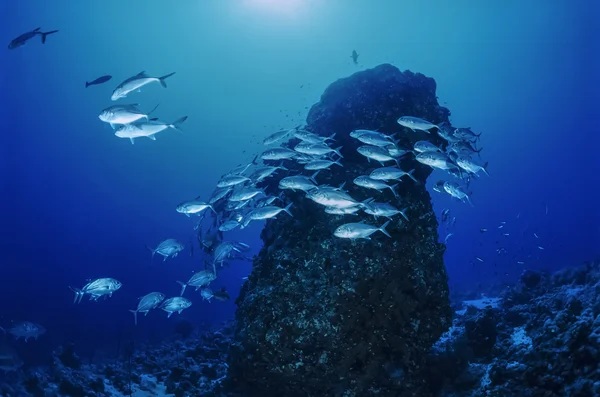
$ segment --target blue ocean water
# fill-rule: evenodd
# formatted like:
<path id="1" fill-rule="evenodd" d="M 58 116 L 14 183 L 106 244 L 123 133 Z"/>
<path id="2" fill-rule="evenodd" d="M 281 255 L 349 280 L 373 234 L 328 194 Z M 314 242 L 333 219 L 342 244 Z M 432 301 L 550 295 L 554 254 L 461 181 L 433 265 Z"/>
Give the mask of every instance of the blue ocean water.
<path id="1" fill-rule="evenodd" d="M 452 291 L 479 291 L 516 280 L 525 268 L 551 270 L 579 263 L 598 254 L 600 216 L 597 208 L 598 164 L 595 153 L 600 143 L 597 136 L 598 48 L 592 27 L 599 11 L 592 1 L 578 5 L 554 2 L 456 2 L 444 6 L 435 1 L 403 2 L 268 0 L 104 2 L 42 1 L 0 3 L 0 32 L 6 43 L 30 29 L 59 30 L 42 46 L 37 38 L 18 49 L 0 51 L 3 132 L 2 157 L 2 265 L 0 269 L 0 326 L 27 319 L 45 325 L 47 334 L 19 351 L 30 363 L 43 362 L 56 345 L 73 342 L 84 355 L 99 349 L 114 349 L 125 338 L 159 340 L 173 333 L 174 325 L 183 319 L 197 326 L 217 326 L 234 317 L 236 295 L 252 267 L 249 261 L 234 261 L 222 270 L 213 286 L 225 287 L 233 297 L 227 302 L 203 302 L 198 295 L 190 309 L 167 320 L 165 312 L 152 312 L 135 327 L 129 309 L 135 309 L 137 298 L 154 289 L 176 295 L 180 289 L 175 280 L 186 280 L 202 261 L 187 250 L 174 259 L 151 261 L 147 248 L 169 237 L 195 242 L 192 220 L 174 211 L 179 202 L 199 196 L 207 200 L 223 172 L 249 161 L 264 149 L 261 141 L 274 131 L 302 124 L 308 111 L 331 81 L 386 62 L 436 79 L 439 102 L 452 111 L 451 122 L 481 132 L 482 157 L 489 163 L 490 178 L 484 175 L 471 183 L 473 207 L 433 192 L 436 172 L 427 180 L 437 214 L 448 207 L 457 224 L 439 226 L 442 240 L 450 232 L 445 259 Z M 181 133 L 162 133 L 155 141 L 118 139 L 97 114 L 112 103 L 109 95 L 118 83 L 144 70 L 155 77 L 174 72 L 165 90 L 156 84 L 126 99 L 147 112 L 159 103 L 156 114 L 167 122 L 188 115 Z M 69 286 L 78 287 L 97 277 L 115 277 L 124 285 L 107 301 L 74 305 Z M 260 223 L 228 233 L 228 238 L 249 244 L 254 254 L 261 248 Z M 114 78 L 106 84 L 85 88 L 85 82 L 109 73 Z M 356 66 L 349 57 L 354 48 L 361 55 Z M 507 255 L 498 255 L 497 248 L 505 247 Z"/>

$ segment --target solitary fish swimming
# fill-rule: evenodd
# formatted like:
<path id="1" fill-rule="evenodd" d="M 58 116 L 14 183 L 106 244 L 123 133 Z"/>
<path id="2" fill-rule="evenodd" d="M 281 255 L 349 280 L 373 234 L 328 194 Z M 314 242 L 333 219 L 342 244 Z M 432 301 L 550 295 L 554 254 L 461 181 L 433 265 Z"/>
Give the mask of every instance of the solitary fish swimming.
<path id="1" fill-rule="evenodd" d="M 47 32 L 40 32 L 41 28 L 37 28 L 33 30 L 22 34 L 16 38 L 11 41 L 8 46 L 8 49 L 14 49 L 20 47 L 24 45 L 31 39 L 39 35 L 43 36 L 41 38 L 42 44 L 44 44 L 48 35 L 58 32 L 58 30 L 55 30 Z"/>
<path id="2" fill-rule="evenodd" d="M 104 83 L 108 81 L 113 77 L 109 75 L 105 75 L 100 77 L 90 82 L 87 82 L 86 80 L 85 86 L 86 88 L 92 85 L 98 85 Z"/>
<path id="3" fill-rule="evenodd" d="M 166 75 L 161 77 L 153 77 L 149 76 L 143 71 L 136 75 L 125 80 L 116 88 L 111 96 L 111 100 L 114 101 L 126 97 L 129 93 L 140 90 L 144 86 L 153 82 L 159 82 L 165 89 L 167 86 L 165 80 L 175 74 L 175 72 Z"/>

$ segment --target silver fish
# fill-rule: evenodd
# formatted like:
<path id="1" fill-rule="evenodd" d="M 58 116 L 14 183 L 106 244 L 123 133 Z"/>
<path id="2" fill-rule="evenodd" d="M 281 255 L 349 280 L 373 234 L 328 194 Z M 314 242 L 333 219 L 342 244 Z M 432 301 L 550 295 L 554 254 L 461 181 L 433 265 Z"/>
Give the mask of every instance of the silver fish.
<path id="1" fill-rule="evenodd" d="M 341 146 L 334 148 L 330 148 L 327 144 L 321 143 L 315 143 L 301 142 L 294 147 L 294 151 L 304 154 L 310 155 L 314 155 L 318 156 L 325 155 L 332 152 L 336 154 L 343 159 L 343 155 L 338 151 L 343 147 Z"/>
<path id="2" fill-rule="evenodd" d="M 152 252 L 152 259 L 156 253 L 164 257 L 163 261 L 170 257 L 175 258 L 179 252 L 183 251 L 184 247 L 180 242 L 175 239 L 166 239 L 157 245 L 157 247 L 153 249 L 149 247 L 146 247 Z"/>
<path id="3" fill-rule="evenodd" d="M 386 217 L 389 219 L 395 215 L 399 214 L 407 220 L 405 221 L 409 221 L 406 212 L 407 208 L 400 210 L 388 203 L 380 202 L 370 202 L 364 210 L 365 213 L 372 215 L 376 217 L 381 216 Z"/>
<path id="4" fill-rule="evenodd" d="M 460 185 L 454 182 L 449 181 L 445 181 L 443 187 L 444 185 L 444 190 L 453 197 L 454 197 L 462 201 L 466 199 L 471 205 L 470 196 L 462 189 Z"/>
<path id="5" fill-rule="evenodd" d="M 264 190 L 257 188 L 247 188 L 233 192 L 228 201 L 235 202 L 244 201 L 249 200 L 253 198 L 258 195 L 265 195 Z"/>
<path id="6" fill-rule="evenodd" d="M 83 288 L 79 289 L 74 288 L 70 287 L 70 288 L 75 294 L 74 303 L 80 303 L 84 295 L 89 295 L 91 300 L 97 301 L 100 297 L 105 296 L 111 297 L 114 292 L 121 288 L 122 284 L 121 282 L 115 279 L 111 278 L 100 278 L 88 282 Z"/>
<path id="7" fill-rule="evenodd" d="M 278 166 L 263 166 L 256 169 L 250 174 L 249 178 L 256 182 L 259 182 L 269 177 L 279 170 L 289 171 L 288 169 L 282 165 Z"/>
<path id="8" fill-rule="evenodd" d="M 180 314 L 184 309 L 189 308 L 192 304 L 192 302 L 185 298 L 181 297 L 173 297 L 167 299 L 161 304 L 160 308 L 168 313 L 167 318 L 170 318 L 172 314 L 176 312 Z"/>
<path id="9" fill-rule="evenodd" d="M 481 132 L 480 134 L 476 134 L 471 130 L 472 129 L 468 127 L 466 128 L 458 128 L 454 130 L 453 135 L 455 137 L 461 140 L 465 140 L 473 142 L 477 140 L 481 135 Z"/>
<path id="10" fill-rule="evenodd" d="M 144 313 L 146 316 L 150 310 L 158 307 L 161 302 L 165 299 L 165 294 L 158 292 L 151 292 L 139 298 L 138 307 L 134 310 L 128 310 L 133 313 L 134 319 L 134 324 L 137 325 L 137 312 Z"/>
<path id="11" fill-rule="evenodd" d="M 275 148 L 266 151 L 261 154 L 260 158 L 264 160 L 281 160 L 290 159 L 294 158 L 298 153 L 288 148 Z"/>
<path id="12" fill-rule="evenodd" d="M 414 148 L 415 152 L 422 153 L 432 151 L 442 151 L 442 149 L 441 149 L 430 142 L 421 140 L 422 141 L 417 141 L 413 146 L 413 150 Z"/>
<path id="13" fill-rule="evenodd" d="M 362 133 L 356 137 L 359 141 L 368 145 L 378 146 L 381 147 L 385 147 L 391 144 L 394 144 L 394 142 L 390 136 L 384 135 L 380 133 L 374 133 L 370 132 L 368 133 Z"/>
<path id="14" fill-rule="evenodd" d="M 204 287 L 200 289 L 200 293 L 203 299 L 204 300 L 208 300 L 209 304 L 214 295 L 212 290 L 211 289 L 207 287 Z"/>
<path id="15" fill-rule="evenodd" d="M 314 160 L 314 161 L 307 163 L 304 168 L 307 170 L 317 170 L 328 169 L 331 165 L 335 164 L 341 167 L 343 167 L 343 166 L 339 161 L 339 160 L 334 161 L 328 160 Z"/>
<path id="16" fill-rule="evenodd" d="M 184 202 L 176 206 L 176 212 L 181 213 L 187 215 L 188 217 L 193 214 L 196 215 L 200 215 L 204 210 L 209 209 L 216 213 L 212 205 L 199 200 L 193 200 Z"/>
<path id="17" fill-rule="evenodd" d="M 413 169 L 407 172 L 404 171 L 399 168 L 395 167 L 384 167 L 373 170 L 369 176 L 371 179 L 378 180 L 401 180 L 402 176 L 407 176 L 413 180 L 414 182 L 418 182 L 413 175 L 415 170 Z"/>
<path id="18" fill-rule="evenodd" d="M 277 215 L 281 212 L 285 212 L 293 217 L 293 214 L 289 210 L 293 203 L 289 203 L 286 207 L 283 208 L 275 206 L 267 206 L 260 208 L 255 209 L 246 215 L 243 220 L 241 228 L 245 228 L 250 222 L 254 220 L 258 220 L 275 219 Z"/>
<path id="19" fill-rule="evenodd" d="M 234 186 L 250 181 L 250 178 L 245 177 L 240 175 L 231 175 L 223 177 L 217 184 L 217 187 L 222 188 L 227 187 Z"/>
<path id="20" fill-rule="evenodd" d="M 421 163 L 429 166 L 433 168 L 439 168 L 437 169 L 447 170 L 453 167 L 454 165 L 446 154 L 438 152 L 424 152 L 426 153 L 421 153 L 416 156 L 416 160 Z"/>
<path id="21" fill-rule="evenodd" d="M 339 215 L 356 214 L 362 208 L 359 206 L 355 206 L 353 207 L 340 208 L 332 207 L 326 207 L 325 210 L 326 213 L 334 215 Z"/>
<path id="22" fill-rule="evenodd" d="M 413 131 L 420 130 L 429 133 L 428 129 L 429 130 L 433 128 L 439 129 L 438 126 L 426 120 L 420 118 L 409 116 L 403 116 L 396 121 L 402 126 L 410 129 Z"/>
<path id="23" fill-rule="evenodd" d="M 466 171 L 471 173 L 476 174 L 480 171 L 482 171 L 489 176 L 487 169 L 488 163 L 486 162 L 483 166 L 476 163 L 468 157 L 463 156 L 459 156 L 456 160 L 456 164 L 460 167 Z"/>
<path id="24" fill-rule="evenodd" d="M 15 336 L 16 340 L 22 337 L 26 343 L 29 338 L 37 340 L 39 336 L 43 335 L 47 331 L 44 327 L 39 324 L 32 322 L 25 321 L 17 323 L 9 328 L 5 329 L 1 327 L 0 328 L 3 332 L 8 333 Z"/>
<path id="25" fill-rule="evenodd" d="M 339 226 L 334 232 L 335 236 L 340 238 L 357 239 L 369 239 L 372 234 L 378 231 L 382 232 L 387 236 L 391 238 L 391 236 L 385 229 L 390 221 L 388 220 L 380 227 L 373 226 L 365 223 L 350 223 Z"/>
<path id="26" fill-rule="evenodd" d="M 294 133 L 294 137 L 304 142 L 313 144 L 324 143 L 329 140 L 334 140 L 335 133 L 328 137 L 324 137 L 305 130 L 300 129 Z"/>
<path id="27" fill-rule="evenodd" d="M 146 74 L 144 70 L 136 75 L 127 79 L 117 86 L 117 87 L 113 92 L 111 96 L 111 100 L 114 101 L 125 97 L 130 93 L 135 91 L 139 91 L 142 87 L 146 85 L 154 82 L 158 82 L 165 88 L 167 87 L 166 83 L 166 79 L 174 75 L 176 73 L 174 72 L 161 77 L 151 77 Z"/>
<path id="28" fill-rule="evenodd" d="M 156 141 L 156 134 L 170 128 L 180 132 L 180 125 L 187 119 L 187 115 L 181 118 L 170 123 L 166 123 L 158 120 L 152 120 L 145 122 L 121 125 L 115 132 L 115 136 L 122 138 L 129 138 L 132 144 L 134 144 L 134 138 L 145 137 Z"/>
<path id="29" fill-rule="evenodd" d="M 216 279 L 216 270 L 213 263 L 213 271 L 208 270 L 204 270 L 194 273 L 187 282 L 176 281 L 182 286 L 180 294 L 182 297 L 188 285 L 189 286 L 196 287 L 196 291 L 200 288 L 209 284 Z"/>
<path id="30" fill-rule="evenodd" d="M 129 105 L 117 105 L 111 106 L 102 110 L 98 117 L 102 121 L 110 124 L 112 128 L 116 128 L 116 125 L 129 124 L 141 120 L 149 120 L 148 114 L 143 113 L 142 111 L 138 109 L 137 104 L 131 104 Z"/>
<path id="31" fill-rule="evenodd" d="M 316 175 L 320 172 L 318 171 L 309 177 L 298 175 L 287 177 L 281 179 L 278 185 L 279 189 L 301 190 L 306 192 L 317 187 Z"/>
<path id="32" fill-rule="evenodd" d="M 229 193 L 233 191 L 233 187 L 231 186 L 225 186 L 227 187 L 219 188 L 215 189 L 212 194 L 210 199 L 208 200 L 209 204 L 214 204 L 218 201 L 226 197 Z"/>
<path id="33" fill-rule="evenodd" d="M 223 232 L 230 231 L 234 229 L 239 226 L 240 226 L 240 222 L 234 219 L 226 221 L 219 226 L 219 230 Z"/>
<path id="34" fill-rule="evenodd" d="M 397 184 L 390 186 L 379 180 L 372 179 L 367 176 L 360 176 L 355 178 L 353 182 L 358 186 L 371 189 L 374 189 L 380 192 L 387 188 L 391 190 L 394 195 L 397 196 L 397 192 L 393 189 L 397 186 Z"/>
<path id="35" fill-rule="evenodd" d="M 330 189 L 313 189 L 306 194 L 306 198 L 326 207 L 331 207 L 341 209 L 358 206 L 359 207 L 364 208 L 365 204 L 357 201 L 351 197 L 346 192 Z"/>
<path id="36" fill-rule="evenodd" d="M 263 145 L 267 146 L 275 143 L 284 139 L 294 132 L 296 130 L 294 129 L 283 129 L 285 130 L 280 130 L 270 135 L 266 138 L 263 141 Z"/>
<path id="37" fill-rule="evenodd" d="M 357 150 L 360 154 L 366 157 L 370 160 L 372 159 L 377 161 L 383 166 L 385 161 L 394 161 L 398 165 L 398 160 L 390 155 L 389 151 L 383 148 L 375 146 L 360 146 Z"/>

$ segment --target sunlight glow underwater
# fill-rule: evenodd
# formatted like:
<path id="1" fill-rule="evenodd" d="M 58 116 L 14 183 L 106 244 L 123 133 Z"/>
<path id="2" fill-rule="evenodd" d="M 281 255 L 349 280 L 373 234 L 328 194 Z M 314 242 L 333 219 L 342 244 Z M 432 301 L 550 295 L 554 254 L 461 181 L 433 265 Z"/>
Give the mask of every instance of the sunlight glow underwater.
<path id="1" fill-rule="evenodd" d="M 297 16 L 307 7 L 308 0 L 241 0 L 245 7 L 280 15 L 293 16 Z"/>

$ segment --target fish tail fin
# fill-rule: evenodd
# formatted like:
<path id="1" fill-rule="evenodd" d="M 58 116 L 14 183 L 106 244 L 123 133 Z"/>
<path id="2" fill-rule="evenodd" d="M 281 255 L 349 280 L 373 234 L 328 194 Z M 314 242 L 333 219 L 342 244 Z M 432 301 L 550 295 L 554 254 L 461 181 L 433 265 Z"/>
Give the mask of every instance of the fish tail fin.
<path id="1" fill-rule="evenodd" d="M 148 116 L 153 113 L 158 107 L 161 104 L 159 103 L 145 116 Z M 146 118 L 150 119 L 148 117 Z"/>
<path id="2" fill-rule="evenodd" d="M 342 148 L 342 146 L 340 146 L 338 147 L 334 149 L 333 148 L 333 152 L 337 154 L 340 158 L 344 158 L 344 157 L 340 152 L 340 151 Z"/>
<path id="3" fill-rule="evenodd" d="M 208 205 L 208 209 L 209 208 L 211 209 L 213 213 L 217 214 L 216 210 L 214 209 L 212 205 Z"/>
<path id="4" fill-rule="evenodd" d="M 176 73 L 174 72 L 171 73 L 161 77 L 159 77 L 160 84 L 165 88 L 167 88 L 166 82 L 165 80 L 170 77 L 174 75 Z"/>
<path id="5" fill-rule="evenodd" d="M 339 158 L 338 160 L 332 162 L 335 164 L 341 167 L 344 167 L 342 163 L 339 162 Z"/>
<path id="6" fill-rule="evenodd" d="M 181 133 L 183 133 L 184 132 L 180 129 L 180 125 L 187 120 L 188 116 L 184 116 L 176 120 L 169 125 L 169 127 Z"/>
<path id="7" fill-rule="evenodd" d="M 320 170 L 318 171 L 317 171 L 309 178 L 316 184 L 317 184 L 316 177 L 319 174 Z"/>
<path id="8" fill-rule="evenodd" d="M 413 172 L 414 174 L 415 169 L 410 170 L 407 174 L 414 182 L 418 183 L 418 180 L 414 177 Z"/>
<path id="9" fill-rule="evenodd" d="M 90 84 L 86 81 L 85 84 L 85 88 L 88 88 Z"/>
<path id="10" fill-rule="evenodd" d="M 390 222 L 389 220 L 385 222 L 378 230 L 385 234 L 387 236 L 391 238 L 391 235 L 387 232 L 385 228 L 387 227 Z"/>
<path id="11" fill-rule="evenodd" d="M 490 175 L 487 170 L 487 169 L 489 162 L 486 162 L 482 167 L 483 172 L 488 176 L 490 176 Z"/>
<path id="12" fill-rule="evenodd" d="M 467 194 L 466 199 L 473 208 L 474 206 L 471 200 L 469 194 L 468 196 Z"/>
<path id="13" fill-rule="evenodd" d="M 334 133 L 332 134 L 323 140 L 326 141 L 330 140 L 335 141 L 334 136 L 335 138 L 336 133 Z"/>
<path id="14" fill-rule="evenodd" d="M 407 207 L 399 211 L 403 218 L 405 218 L 406 221 L 409 221 L 409 219 L 406 214 L 406 210 L 407 211 L 409 207 Z"/>
<path id="15" fill-rule="evenodd" d="M 69 287 L 75 294 L 74 300 L 73 302 L 74 304 L 80 302 L 83 296 L 83 294 L 81 290 L 76 288 L 70 287 Z"/>
<path id="16" fill-rule="evenodd" d="M 293 215 L 289 210 L 293 204 L 293 202 L 290 202 L 284 209 L 283 207 L 283 211 L 284 211 L 289 214 L 289 215 L 293 217 Z"/>
<path id="17" fill-rule="evenodd" d="M 182 288 L 180 294 L 180 296 L 183 296 L 185 290 L 187 286 L 187 284 L 183 282 L 179 281 L 176 282 L 182 286 Z"/>
<path id="18" fill-rule="evenodd" d="M 289 171 L 289 169 L 284 166 L 284 162 L 282 161 L 278 167 L 280 169 L 285 171 Z"/>
<path id="19" fill-rule="evenodd" d="M 151 264 L 152 262 L 156 252 L 156 250 L 147 245 L 146 244 L 146 248 L 151 252 Z"/>
<path id="20" fill-rule="evenodd" d="M 137 327 L 137 310 L 128 310 L 133 313 L 134 319 L 134 323 Z"/>
<path id="21" fill-rule="evenodd" d="M 390 186 L 388 186 L 396 198 L 397 196 L 398 198 L 398 194 L 395 189 L 398 185 L 398 183 L 395 184 Z"/>
<path id="22" fill-rule="evenodd" d="M 478 154 L 478 156 L 481 160 L 481 155 L 480 153 L 483 149 L 483 147 L 477 150 L 474 151 Z"/>
<path id="23" fill-rule="evenodd" d="M 52 30 L 54 31 L 44 32 L 40 32 L 38 33 L 42 36 L 41 38 L 42 44 L 44 44 L 48 35 L 53 34 L 59 31 L 60 30 Z"/>

